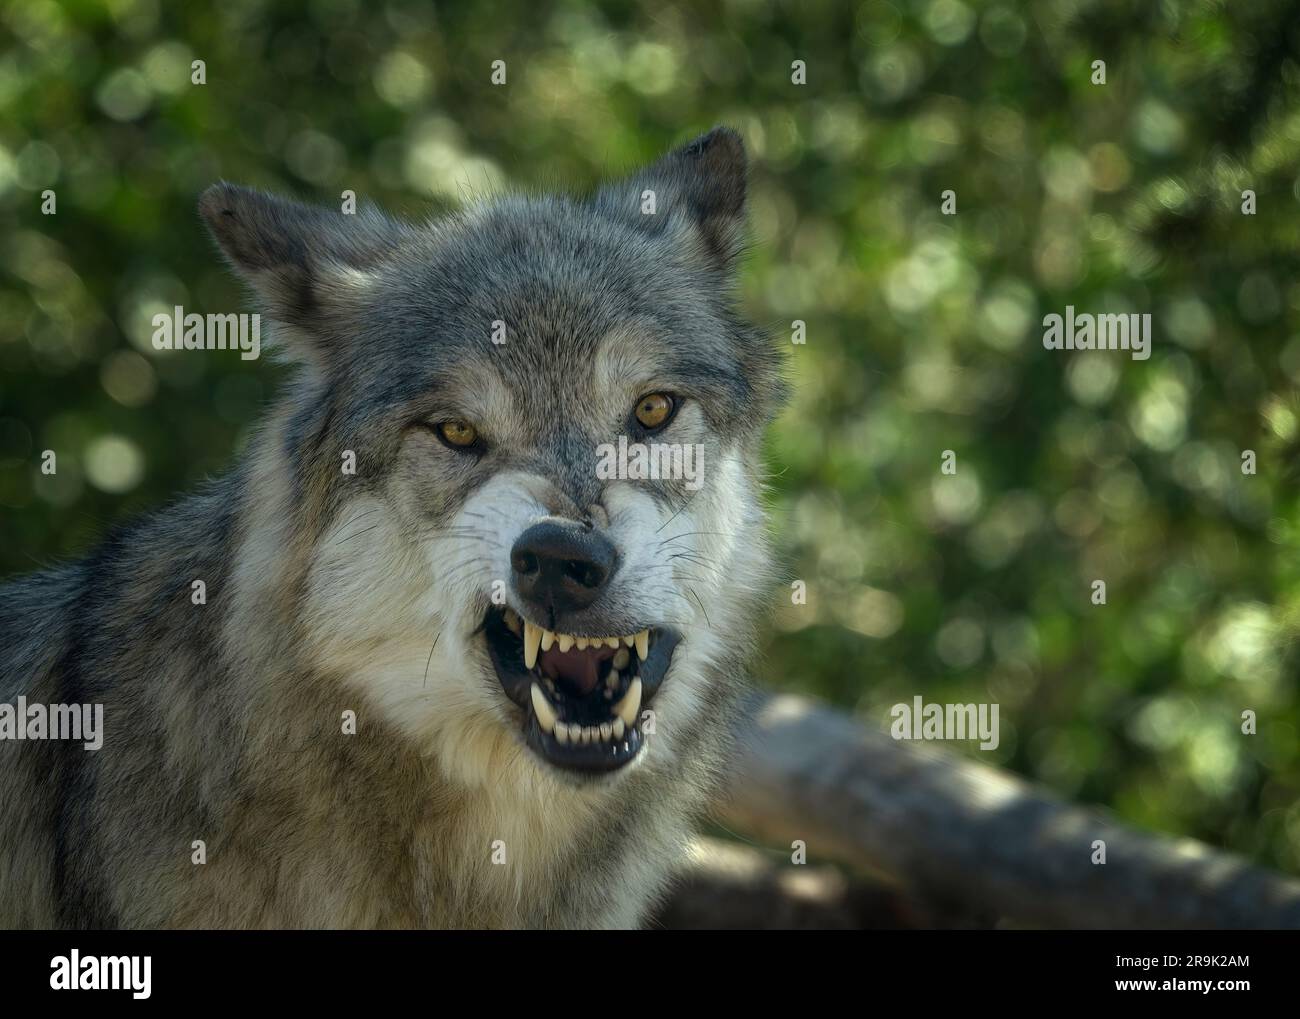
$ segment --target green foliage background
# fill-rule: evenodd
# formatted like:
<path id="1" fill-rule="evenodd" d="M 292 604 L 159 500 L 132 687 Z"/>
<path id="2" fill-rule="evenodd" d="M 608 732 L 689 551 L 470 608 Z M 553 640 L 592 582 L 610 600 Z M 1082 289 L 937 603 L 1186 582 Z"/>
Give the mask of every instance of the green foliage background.
<path id="1" fill-rule="evenodd" d="M 16 0 L 0 15 L 0 568 L 7 576 L 85 550 L 107 525 L 223 469 L 276 385 L 267 362 L 160 354 L 149 346 L 151 314 L 176 304 L 207 312 L 245 307 L 193 213 L 198 192 L 221 177 L 336 204 L 342 189 L 416 215 L 501 186 L 583 188 L 720 122 L 740 128 L 754 156 L 753 252 L 744 269 L 744 306 L 783 338 L 804 319 L 808 342 L 789 348 L 796 397 L 771 434 L 772 506 L 787 577 L 807 582 L 806 606 L 781 589 L 761 675 L 770 686 L 818 694 L 881 726 L 896 701 L 999 702 L 1003 744 L 988 758 L 1140 824 L 1199 837 L 1293 871 L 1300 870 L 1300 755 L 1296 636 L 1300 610 L 1298 476 L 1300 352 L 1300 123 L 1297 3 L 1152 0 L 797 2 L 487 3 Z M 1043 350 L 1041 318 L 1072 303 L 1080 312 L 1151 312 L 1154 355 Z M 59 451 L 57 476 L 38 472 L 41 450 Z M 56 189 L 57 216 L 39 214 L 43 189 Z M 1244 709 L 1258 712 L 1258 735 L 1240 734 Z M 488 84 L 495 59 L 507 61 L 507 85 Z M 807 85 L 790 83 L 792 60 L 807 61 Z M 191 60 L 206 61 L 207 84 L 191 85 Z M 957 475 L 939 474 L 941 452 L 956 452 Z M 1107 604 L 1090 603 L 1092 580 L 1107 581 Z M 956 191 L 957 215 L 939 213 L 943 190 Z M 1258 214 L 1242 215 L 1242 190 L 1257 192 Z M 1258 453 L 1258 474 L 1241 473 L 1244 449 Z M 1106 84 L 1090 82 L 1095 59 L 1106 60 Z"/>

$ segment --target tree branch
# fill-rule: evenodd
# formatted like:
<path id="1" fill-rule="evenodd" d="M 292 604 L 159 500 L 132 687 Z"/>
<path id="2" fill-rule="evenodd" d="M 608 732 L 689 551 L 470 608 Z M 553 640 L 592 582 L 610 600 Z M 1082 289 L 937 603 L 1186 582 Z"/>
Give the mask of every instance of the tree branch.
<path id="1" fill-rule="evenodd" d="M 986 913 L 1033 925 L 1079 928 L 1300 928 L 1300 883 L 1194 841 L 1146 833 L 1121 825 L 1101 812 L 1066 804 L 1006 772 L 920 746 L 898 742 L 826 707 L 800 697 L 755 695 L 750 703 L 752 726 L 719 814 L 724 822 L 786 847 L 796 838 L 806 841 L 810 855 L 870 869 L 901 883 L 922 901 L 947 909 Z M 1092 863 L 1094 839 L 1106 842 L 1106 864 Z"/>

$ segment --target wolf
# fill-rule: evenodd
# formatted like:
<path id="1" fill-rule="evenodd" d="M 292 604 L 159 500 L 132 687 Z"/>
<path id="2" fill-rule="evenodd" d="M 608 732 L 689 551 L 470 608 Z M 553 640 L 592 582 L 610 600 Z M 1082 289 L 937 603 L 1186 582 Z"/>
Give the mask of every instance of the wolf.
<path id="1" fill-rule="evenodd" d="M 199 216 L 269 324 L 270 344 L 295 370 L 232 470 L 170 506 L 115 527 L 87 557 L 0 587 L 0 702 L 103 705 L 102 745 L 0 738 L 0 924 L 12 928 L 627 928 L 639 926 L 688 853 L 691 828 L 726 767 L 744 674 L 771 568 L 762 507 L 761 435 L 784 397 L 783 357 L 769 335 L 737 312 L 737 264 L 745 247 L 748 160 L 739 134 L 719 127 L 639 170 L 582 194 L 509 194 L 476 201 L 440 219 L 410 223 L 369 208 L 351 216 L 221 182 L 200 196 Z M 678 478 L 598 478 L 596 448 L 618 440 L 691 444 L 704 468 L 693 490 Z"/>

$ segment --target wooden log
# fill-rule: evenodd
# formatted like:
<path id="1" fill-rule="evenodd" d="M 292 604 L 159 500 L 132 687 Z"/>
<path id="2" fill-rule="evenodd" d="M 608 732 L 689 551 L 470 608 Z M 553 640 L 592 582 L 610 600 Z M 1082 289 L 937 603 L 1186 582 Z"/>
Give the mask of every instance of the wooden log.
<path id="1" fill-rule="evenodd" d="M 741 755 L 718 811 L 719 820 L 784 848 L 801 838 L 813 858 L 831 859 L 876 872 L 902 884 L 910 894 L 941 909 L 999 916 L 1020 924 L 1058 928 L 1300 928 L 1300 883 L 1193 840 L 1138 831 L 1097 810 L 1067 804 L 1010 773 L 927 747 L 897 741 L 817 702 L 793 696 L 753 695 Z M 1105 841 L 1105 864 L 1092 863 L 1096 840 Z"/>
<path id="2" fill-rule="evenodd" d="M 851 880 L 839 869 L 826 864 L 797 867 L 785 865 L 782 854 L 705 836 L 692 843 L 690 860 L 670 894 L 647 923 L 647 927 L 686 930 L 810 930 L 897 929 L 942 925 L 887 886 Z"/>

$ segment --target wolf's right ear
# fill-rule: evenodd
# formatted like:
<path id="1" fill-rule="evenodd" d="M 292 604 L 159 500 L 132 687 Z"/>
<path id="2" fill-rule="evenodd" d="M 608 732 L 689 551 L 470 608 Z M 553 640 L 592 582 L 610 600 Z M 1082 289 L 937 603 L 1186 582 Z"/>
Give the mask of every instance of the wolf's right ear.
<path id="1" fill-rule="evenodd" d="M 268 317 L 309 332 L 322 343 L 331 312 L 339 309 L 365 282 L 369 273 L 393 251 L 401 234 L 401 225 L 373 210 L 360 210 L 354 215 L 307 205 L 222 181 L 204 191 L 197 207 L 209 230 L 235 271 L 255 290 Z"/>
<path id="2" fill-rule="evenodd" d="M 653 234 L 671 237 L 709 267 L 725 273 L 731 270 L 744 245 L 748 180 L 748 162 L 742 138 L 736 131 L 722 126 L 714 129 L 666 155 L 628 179 L 602 188 L 596 197 L 597 205 Z"/>

